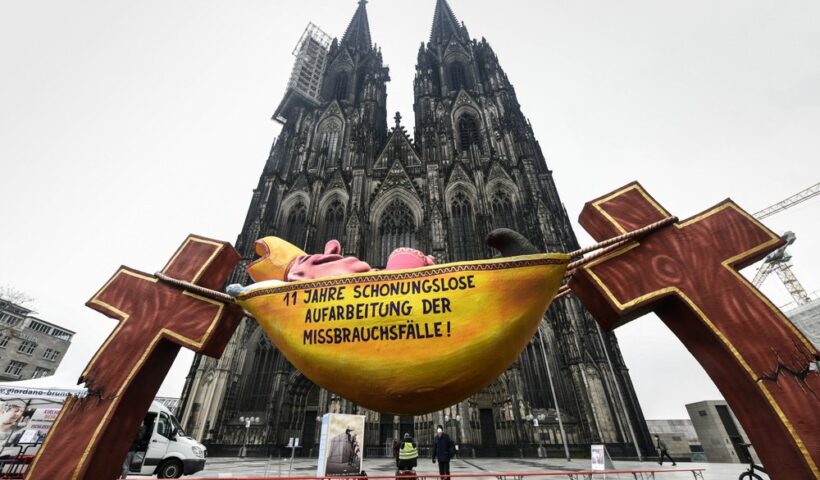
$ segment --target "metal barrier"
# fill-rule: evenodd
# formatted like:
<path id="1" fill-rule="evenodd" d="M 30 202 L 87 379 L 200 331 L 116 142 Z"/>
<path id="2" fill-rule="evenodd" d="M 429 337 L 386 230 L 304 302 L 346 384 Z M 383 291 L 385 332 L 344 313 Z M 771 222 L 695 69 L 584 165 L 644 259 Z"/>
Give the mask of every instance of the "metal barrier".
<path id="1" fill-rule="evenodd" d="M 635 480 L 642 479 L 656 479 L 655 474 L 680 473 L 691 473 L 694 480 L 703 480 L 703 468 L 695 469 L 653 469 L 631 470 L 579 471 L 549 471 L 537 472 L 467 473 L 444 475 L 433 474 L 399 475 L 335 476 L 318 477 L 314 476 L 270 477 L 228 477 L 232 480 L 389 480 L 437 480 L 463 478 L 481 478 L 494 477 L 498 480 L 523 480 L 527 477 L 568 477 L 572 480 L 594 480 L 598 478 L 605 479 L 606 475 L 623 474 L 631 474 Z M 225 480 L 218 478 L 199 479 L 202 480 Z"/>

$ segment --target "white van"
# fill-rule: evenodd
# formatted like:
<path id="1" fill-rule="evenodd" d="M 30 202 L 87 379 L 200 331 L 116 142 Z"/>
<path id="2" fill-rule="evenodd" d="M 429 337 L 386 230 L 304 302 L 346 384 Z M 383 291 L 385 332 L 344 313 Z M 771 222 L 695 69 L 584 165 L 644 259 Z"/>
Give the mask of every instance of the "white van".
<path id="1" fill-rule="evenodd" d="M 45 439 L 68 394 L 80 397 L 87 395 L 87 390 L 28 387 L 20 382 L 20 384 L 0 384 L 0 458 L 21 454 L 34 454 Z M 153 401 L 142 422 L 146 427 L 138 444 L 138 450 L 131 463 L 130 475 L 156 475 L 160 478 L 177 478 L 204 470 L 206 449 L 202 444 L 187 436 L 172 413 L 163 404 Z"/>
<path id="2" fill-rule="evenodd" d="M 160 478 L 177 478 L 199 472 L 204 469 L 206 456 L 206 448 L 200 443 L 185 434 L 177 420 L 169 410 L 158 402 L 153 402 L 142 423 L 146 426 L 144 436 L 139 443 L 139 449 L 130 466 L 130 475 L 156 475 Z"/>

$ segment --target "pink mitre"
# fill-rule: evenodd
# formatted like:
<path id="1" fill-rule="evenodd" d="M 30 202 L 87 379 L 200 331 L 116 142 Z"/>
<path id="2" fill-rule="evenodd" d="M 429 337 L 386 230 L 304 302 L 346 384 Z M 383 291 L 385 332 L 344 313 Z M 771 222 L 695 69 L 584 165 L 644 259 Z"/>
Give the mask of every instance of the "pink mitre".
<path id="1" fill-rule="evenodd" d="M 426 255 L 422 252 L 413 248 L 401 247 L 394 250 L 388 259 L 385 270 L 401 270 L 419 268 L 436 264 L 434 256 Z"/>

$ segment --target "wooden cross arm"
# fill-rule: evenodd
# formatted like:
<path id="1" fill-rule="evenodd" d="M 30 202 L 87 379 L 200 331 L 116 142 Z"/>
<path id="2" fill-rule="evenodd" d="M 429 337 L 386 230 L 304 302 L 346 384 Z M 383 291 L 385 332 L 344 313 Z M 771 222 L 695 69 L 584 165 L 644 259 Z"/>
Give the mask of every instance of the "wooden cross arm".
<path id="1" fill-rule="evenodd" d="M 569 285 L 604 329 L 612 329 L 651 311 L 655 312 L 701 364 L 724 396 L 750 438 L 773 479 L 820 478 L 820 418 L 816 414 L 820 389 L 820 374 L 811 368 L 820 357 L 816 349 L 779 309 L 739 273 L 738 269 L 757 261 L 784 244 L 782 239 L 730 200 L 725 201 L 688 219 L 664 227 L 584 265 L 575 272 Z M 637 183 L 633 183 L 588 203 L 581 213 L 580 223 L 599 241 L 641 228 L 672 216 Z"/>
<path id="2" fill-rule="evenodd" d="M 576 272 L 569 285 L 605 330 L 611 330 L 662 306 L 666 302 L 680 300 L 678 288 L 658 288 L 651 292 L 639 289 L 629 292 L 629 285 L 646 275 L 647 265 L 657 266 L 660 273 L 666 271 L 672 285 L 682 278 L 681 268 L 705 272 L 714 268 L 715 257 L 725 252 L 722 265 L 742 282 L 749 283 L 737 271 L 760 260 L 784 244 L 783 240 L 746 212 L 729 198 L 713 207 L 686 219 L 663 228 L 644 239 L 640 239 L 594 261 Z M 624 187 L 586 203 L 579 217 L 579 223 L 599 242 L 652 224 L 672 216 L 636 181 Z M 681 244 L 688 248 L 687 265 L 669 261 L 669 256 L 680 252 Z M 711 284 L 691 285 L 700 289 L 718 291 L 724 286 L 716 280 Z M 748 246 L 740 255 L 731 250 L 735 245 Z M 706 222 L 710 229 L 686 228 Z M 651 244 L 651 250 L 637 248 L 643 244 Z M 606 274 L 607 281 L 602 281 L 601 274 Z M 614 291 L 615 286 L 622 287 L 622 291 Z"/>
<path id="3" fill-rule="evenodd" d="M 118 325 L 93 357 L 80 378 L 89 390 L 89 397 L 68 400 L 25 475 L 28 480 L 95 480 L 115 478 L 122 469 L 123 460 L 144 416 L 181 347 L 215 357 L 220 356 L 243 315 L 241 308 L 226 299 L 213 299 L 207 290 L 221 289 L 240 257 L 229 243 L 191 235 L 180 246 L 160 273 L 188 283 L 181 287 L 141 271 L 122 266 L 87 303 L 88 307 L 118 321 Z"/>
<path id="4" fill-rule="evenodd" d="M 580 225 L 598 242 L 639 229 L 672 216 L 647 192 L 639 182 L 634 181 L 615 191 L 604 195 L 585 203 L 579 218 Z"/>
<path id="5" fill-rule="evenodd" d="M 154 275 L 122 265 L 101 290 L 86 302 L 86 306 L 108 317 L 120 322 L 96 355 L 102 353 L 121 328 L 126 326 L 126 322 L 135 314 L 141 319 L 149 312 L 174 306 L 173 329 L 163 328 L 157 333 L 161 338 L 178 344 L 198 353 L 217 358 L 221 356 L 229 340 L 242 317 L 242 311 L 239 306 L 225 303 L 164 283 Z M 142 299 L 126 311 L 118 307 L 128 303 L 134 296 Z M 204 314 L 214 318 L 208 325 L 203 327 L 200 319 Z M 227 278 L 228 273 L 215 273 L 220 278 Z M 94 363 L 93 358 L 86 370 L 90 370 Z M 154 327 L 146 322 L 145 329 Z M 179 294 L 183 296 L 180 300 L 175 299 Z M 137 333 L 132 330 L 129 335 Z"/>
<path id="6" fill-rule="evenodd" d="M 579 218 L 579 223 L 595 240 L 600 242 L 622 234 L 642 228 L 672 216 L 639 182 L 634 181 L 617 190 L 585 203 Z M 739 206 L 732 200 L 728 198 L 716 205 L 691 217 L 664 228 L 675 228 L 679 230 L 688 225 L 697 223 L 701 220 L 728 209 L 738 213 L 764 234 L 762 237 L 768 242 L 775 235 L 763 224 Z M 727 223 L 719 226 L 720 230 L 713 230 L 714 238 L 704 238 L 702 244 L 711 239 L 730 243 L 736 240 L 747 242 L 752 239 L 738 239 L 737 229 L 746 228 L 742 219 L 738 217 Z M 730 265 L 737 269 L 741 269 L 758 261 L 785 243 L 778 237 L 775 243 L 768 244 L 766 249 L 758 249 L 734 260 Z"/>

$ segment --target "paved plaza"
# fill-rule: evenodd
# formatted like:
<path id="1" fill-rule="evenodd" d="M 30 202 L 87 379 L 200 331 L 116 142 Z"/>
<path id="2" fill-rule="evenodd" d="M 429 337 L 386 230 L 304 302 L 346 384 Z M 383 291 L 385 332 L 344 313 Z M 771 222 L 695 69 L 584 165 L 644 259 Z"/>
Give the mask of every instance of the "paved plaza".
<path id="1" fill-rule="evenodd" d="M 261 459 L 212 458 L 207 461 L 206 470 L 188 478 L 218 478 L 312 476 L 316 474 L 316 459 L 294 459 L 293 469 L 289 470 L 290 460 L 276 458 L 267 460 Z M 451 473 L 487 473 L 486 480 L 497 480 L 493 474 L 503 472 L 565 471 L 569 473 L 589 469 L 590 464 L 588 459 L 580 459 L 569 462 L 558 459 L 454 459 L 451 464 Z M 745 467 L 741 464 L 679 463 L 677 468 L 705 468 L 703 480 L 736 480 Z M 372 476 L 393 474 L 395 470 L 394 463 L 389 459 L 365 459 L 364 469 Z M 614 461 L 616 469 L 625 470 L 652 469 L 658 468 L 669 469 L 674 468 L 665 464 L 660 468 L 656 462 Z M 656 473 L 655 478 L 659 480 L 684 480 L 693 478 L 692 473 L 685 472 Z M 417 470 L 419 474 L 438 474 L 437 466 L 428 459 L 420 459 Z M 610 480 L 615 479 L 631 480 L 635 478 L 630 474 L 610 474 L 605 477 Z M 555 477 L 533 477 L 537 479 L 554 478 L 558 480 L 567 480 L 571 477 L 562 475 Z M 146 478 L 130 476 L 130 479 Z M 486 477 L 471 477 L 482 480 Z"/>

